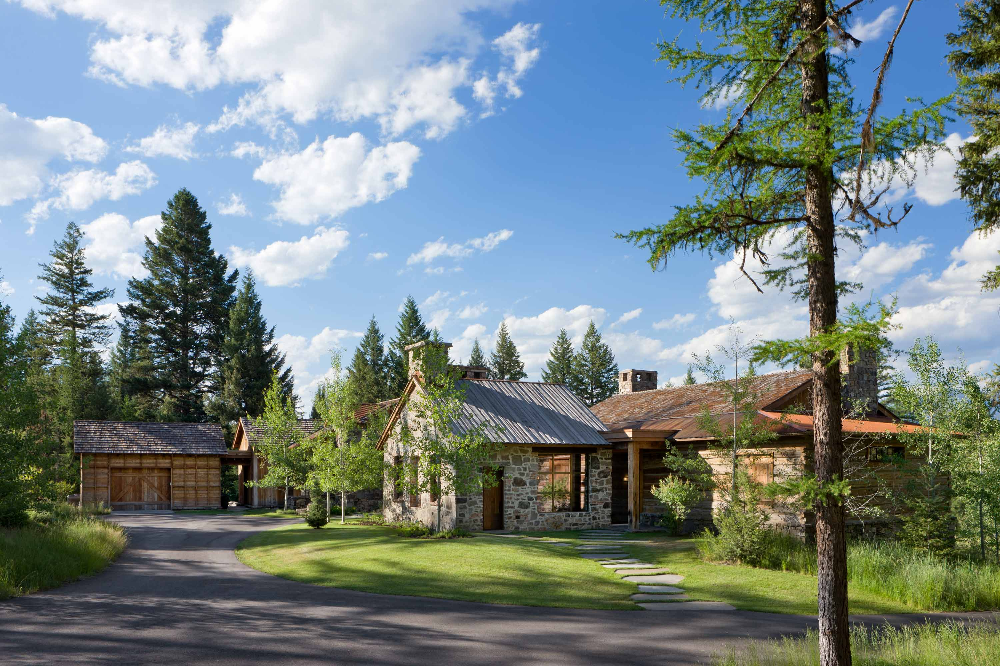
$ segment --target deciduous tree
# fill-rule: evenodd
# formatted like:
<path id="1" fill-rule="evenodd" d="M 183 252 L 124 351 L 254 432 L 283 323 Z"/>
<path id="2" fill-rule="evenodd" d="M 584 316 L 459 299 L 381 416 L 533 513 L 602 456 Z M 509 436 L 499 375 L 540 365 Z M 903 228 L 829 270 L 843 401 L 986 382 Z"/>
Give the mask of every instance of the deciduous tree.
<path id="1" fill-rule="evenodd" d="M 265 395 L 265 406 L 261 416 L 252 419 L 253 427 L 260 433 L 256 445 L 256 451 L 266 464 L 265 476 L 249 484 L 259 487 L 283 487 L 285 492 L 284 509 L 291 510 L 291 488 L 304 487 L 311 469 L 311 456 L 307 447 L 303 446 L 303 435 L 298 426 L 294 402 L 284 391 L 284 385 L 276 372 Z"/>

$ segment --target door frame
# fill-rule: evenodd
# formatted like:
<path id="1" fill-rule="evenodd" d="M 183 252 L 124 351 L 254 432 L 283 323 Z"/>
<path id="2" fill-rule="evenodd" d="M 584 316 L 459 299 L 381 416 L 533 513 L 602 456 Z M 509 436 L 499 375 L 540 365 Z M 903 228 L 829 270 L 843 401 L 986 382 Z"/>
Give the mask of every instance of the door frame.
<path id="1" fill-rule="evenodd" d="M 483 529 L 498 530 L 504 529 L 505 499 L 504 476 L 504 467 L 497 467 L 495 473 L 497 478 L 497 482 L 496 486 L 483 488 Z M 499 525 L 494 525 L 488 528 L 486 526 L 486 493 L 496 493 L 499 495 L 498 500 L 498 505 Z"/>

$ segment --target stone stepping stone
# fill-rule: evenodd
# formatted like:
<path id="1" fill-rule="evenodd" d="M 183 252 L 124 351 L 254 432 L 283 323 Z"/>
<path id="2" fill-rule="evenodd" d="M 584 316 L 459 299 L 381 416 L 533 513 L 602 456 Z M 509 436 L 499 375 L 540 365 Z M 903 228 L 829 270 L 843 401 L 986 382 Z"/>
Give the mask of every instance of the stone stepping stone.
<path id="1" fill-rule="evenodd" d="M 681 582 L 685 577 L 678 574 L 663 573 L 654 575 L 628 575 L 622 579 L 629 582 L 641 583 L 647 585 L 654 584 L 671 585 L 675 585 Z M 636 572 L 628 572 L 631 574 Z"/>
<path id="2" fill-rule="evenodd" d="M 644 575 L 653 576 L 651 575 L 666 574 L 670 573 L 670 569 L 653 566 L 649 568 L 641 568 L 637 569 L 629 568 L 624 568 L 619 566 L 615 568 L 615 573 L 622 576 L 633 575 L 637 576 Z"/>
<path id="3" fill-rule="evenodd" d="M 658 595 L 679 594 L 685 592 L 683 589 L 667 585 L 646 585 L 640 584 L 636 586 L 640 593 L 653 594 Z"/>
<path id="4" fill-rule="evenodd" d="M 685 594 L 681 593 L 668 595 L 661 594 L 640 593 L 630 595 L 630 599 L 637 602 L 662 601 L 671 601 L 669 602 L 687 600 L 690 598 Z"/>
<path id="5" fill-rule="evenodd" d="M 655 565 L 646 563 L 612 563 L 608 564 L 602 564 L 603 568 L 608 568 L 620 570 L 633 569 L 651 569 L 660 568 Z"/>
<path id="6" fill-rule="evenodd" d="M 593 553 L 582 553 L 581 557 L 585 559 L 602 561 L 607 560 L 611 560 L 619 556 L 624 555 L 624 553 L 601 553 L 597 554 Z"/>
<path id="7" fill-rule="evenodd" d="M 674 611 L 678 612 L 693 611 L 731 611 L 736 610 L 732 605 L 722 602 L 698 601 L 681 601 L 683 602 L 643 603 L 637 604 L 646 610 L 657 611 Z"/>
<path id="8" fill-rule="evenodd" d="M 601 564 L 628 564 L 641 563 L 639 559 L 635 558 L 608 558 L 601 562 Z"/>
<path id="9" fill-rule="evenodd" d="M 564 542 L 547 542 L 546 546 L 547 545 L 562 547 L 570 546 L 571 544 Z"/>
<path id="10" fill-rule="evenodd" d="M 597 544 L 583 544 L 575 547 L 576 549 L 581 550 L 590 550 L 594 551 L 601 550 L 620 550 L 620 548 L 613 546 Z"/>

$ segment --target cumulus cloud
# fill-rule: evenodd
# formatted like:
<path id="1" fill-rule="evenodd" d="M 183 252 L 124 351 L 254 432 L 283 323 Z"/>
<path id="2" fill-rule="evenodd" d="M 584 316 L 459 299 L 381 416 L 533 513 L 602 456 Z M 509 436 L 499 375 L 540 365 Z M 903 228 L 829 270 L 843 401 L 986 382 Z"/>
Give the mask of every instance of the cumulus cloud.
<path id="1" fill-rule="evenodd" d="M 457 315 L 459 319 L 475 319 L 485 314 L 488 310 L 488 308 L 483 301 L 474 305 L 467 305 L 460 310 Z"/>
<path id="2" fill-rule="evenodd" d="M 932 245 L 919 238 L 903 245 L 893 245 L 884 241 L 866 249 L 858 260 L 845 266 L 842 275 L 849 281 L 862 283 L 866 291 L 880 287 L 894 279 L 894 278 L 911 270 L 916 263 L 926 257 Z"/>
<path id="3" fill-rule="evenodd" d="M 623 324 L 633 320 L 640 316 L 642 312 L 642 308 L 636 308 L 636 309 L 626 312 L 617 320 L 612 324 L 611 324 L 610 328 L 615 328 Z"/>
<path id="4" fill-rule="evenodd" d="M 667 319 L 664 319 L 654 323 L 652 327 L 656 330 L 668 330 L 681 328 L 686 326 L 693 322 L 696 317 L 695 313 L 688 313 L 682 314 L 678 313 Z"/>
<path id="5" fill-rule="evenodd" d="M 423 306 L 432 306 L 441 302 L 448 298 L 451 293 L 447 291 L 437 290 L 435 293 L 426 298 L 422 303 Z"/>
<path id="6" fill-rule="evenodd" d="M 276 343 L 281 351 L 286 354 L 287 360 L 293 371 L 296 389 L 301 405 L 310 406 L 312 397 L 320 383 L 329 375 L 330 365 L 330 351 L 341 347 L 345 340 L 353 338 L 361 338 L 362 332 L 325 327 L 322 331 L 308 338 L 304 336 L 285 334 L 276 339 Z"/>
<path id="7" fill-rule="evenodd" d="M 527 24 L 519 22 L 508 31 L 491 42 L 494 49 L 500 53 L 503 65 L 494 79 L 485 72 L 473 84 L 473 97 L 483 105 L 482 118 L 495 114 L 495 100 L 501 89 L 507 98 L 520 98 L 523 92 L 519 85 L 519 81 L 537 62 L 540 56 L 540 48 L 535 46 L 542 24 Z"/>
<path id="8" fill-rule="evenodd" d="M 235 266 L 248 266 L 267 286 L 297 286 L 303 279 L 323 277 L 336 256 L 348 246 L 349 233 L 344 229 L 318 227 L 313 236 L 304 236 L 295 242 L 277 241 L 256 252 L 235 246 L 230 247 L 230 256 Z"/>
<path id="9" fill-rule="evenodd" d="M 95 135 L 90 127 L 82 123 L 65 118 L 49 116 L 43 119 L 34 119 L 19 116 L 4 104 L 0 104 L 0 206 L 5 206 L 40 193 L 50 176 L 49 167 L 53 161 L 81 162 L 98 163 L 107 153 L 107 143 Z"/>
<path id="10" fill-rule="evenodd" d="M 0 296 L 9 296 L 15 294 L 15 289 L 8 281 L 4 280 L 0 282 Z"/>
<path id="11" fill-rule="evenodd" d="M 77 169 L 53 178 L 50 184 L 51 189 L 57 192 L 55 196 L 38 201 L 29 212 L 26 217 L 30 225 L 29 233 L 33 233 L 35 226 L 39 220 L 47 219 L 52 209 L 67 211 L 87 209 L 97 201 L 105 199 L 116 201 L 126 196 L 137 194 L 152 187 L 157 182 L 155 174 L 142 161 L 133 161 L 120 164 L 112 174 L 95 169 L 83 170 Z"/>
<path id="12" fill-rule="evenodd" d="M 560 329 L 565 328 L 576 346 L 579 345 L 587 328 L 592 320 L 599 328 L 608 316 L 605 309 L 583 304 L 570 309 L 552 307 L 537 315 L 520 317 L 513 315 L 506 315 L 503 319 L 519 351 L 529 376 L 537 378 L 548 357 L 549 351 Z M 495 336 L 495 332 L 487 339 L 492 340 Z"/>
<path id="13" fill-rule="evenodd" d="M 890 6 L 883 10 L 877 17 L 870 21 L 866 21 L 862 19 L 857 20 L 851 27 L 849 31 L 854 37 L 863 42 L 878 38 L 890 27 L 892 21 L 898 13 L 898 8 L 895 6 Z"/>
<path id="14" fill-rule="evenodd" d="M 463 243 L 456 243 L 450 244 L 444 241 L 444 237 L 425 243 L 421 250 L 410 255 L 407 260 L 407 265 L 420 264 L 420 263 L 429 264 L 442 257 L 448 257 L 454 259 L 461 259 L 472 255 L 475 251 L 486 252 L 492 251 L 502 242 L 512 238 L 513 231 L 506 229 L 490 233 L 484 237 L 471 239 Z M 442 268 L 439 272 L 435 268 L 433 272 L 444 273 Z"/>
<path id="15" fill-rule="evenodd" d="M 388 253 L 384 252 L 375 252 L 368 254 L 368 259 L 375 261 L 380 261 L 388 257 Z"/>
<path id="16" fill-rule="evenodd" d="M 735 83 L 719 92 L 718 96 L 710 99 L 704 99 L 701 104 L 702 108 L 717 110 L 721 110 L 726 108 L 736 101 L 739 100 L 745 91 L 745 85 L 742 83 Z"/>
<path id="17" fill-rule="evenodd" d="M 891 188 L 884 199 L 888 204 L 907 198 L 916 198 L 931 206 L 939 206 L 959 198 L 955 176 L 957 161 L 962 146 L 971 136 L 964 139 L 957 133 L 952 133 L 945 140 L 945 148 L 935 152 L 930 160 L 922 156 L 915 157 L 916 172 L 912 183 L 907 183 L 897 177 L 891 184 Z"/>
<path id="18" fill-rule="evenodd" d="M 143 138 L 136 144 L 125 148 L 127 152 L 139 153 L 147 157 L 157 157 L 162 156 L 171 157 L 186 161 L 196 156 L 193 150 L 194 138 L 200 127 L 197 123 L 189 122 L 188 123 L 171 127 L 164 125 L 157 127 L 153 134 Z"/>
<path id="19" fill-rule="evenodd" d="M 455 90 L 472 85 L 464 70 L 488 46 L 481 30 L 481 12 L 507 9 L 515 0 L 422 0 L 394 4 L 389 12 L 384 3 L 299 0 L 292 12 L 279 3 L 262 3 L 255 0 L 161 0 L 149 6 L 123 0 L 19 0 L 25 7 L 50 16 L 60 11 L 92 22 L 104 28 L 90 44 L 90 75 L 117 85 L 166 85 L 183 90 L 204 90 L 224 85 L 248 87 L 235 109 L 226 109 L 215 129 L 248 122 L 274 125 L 285 114 L 297 123 L 307 123 L 322 114 L 343 122 L 374 118 L 389 135 L 421 126 L 426 137 L 437 138 L 452 130 L 466 111 L 455 98 Z M 531 43 L 537 36 L 536 26 L 519 24 L 492 44 L 506 61 L 497 83 L 520 96 L 518 80 L 539 57 Z"/>
<path id="20" fill-rule="evenodd" d="M 146 216 L 131 223 L 125 216 L 115 213 L 110 213 L 101 216 L 88 224 L 81 225 L 81 229 L 88 241 L 85 249 L 87 264 L 98 274 L 113 275 L 121 279 L 146 277 L 148 273 L 142 265 L 142 256 L 145 238 L 153 238 L 162 224 L 160 215 Z"/>
<path id="21" fill-rule="evenodd" d="M 431 317 L 428 321 L 428 328 L 433 329 L 441 329 L 451 316 L 451 310 L 444 308 L 435 311 L 431 313 Z"/>
<path id="22" fill-rule="evenodd" d="M 354 133 L 347 137 L 330 136 L 321 144 L 318 139 L 300 152 L 281 155 L 265 161 L 256 169 L 253 176 L 255 180 L 280 187 L 281 191 L 278 200 L 272 202 L 277 218 L 302 224 L 311 224 L 321 219 L 336 217 L 349 209 L 385 199 L 395 192 L 406 187 L 414 164 L 420 156 L 420 149 L 407 142 L 390 143 L 370 149 L 361 133 Z"/>
<path id="23" fill-rule="evenodd" d="M 247 207 L 239 195 L 232 192 L 228 201 L 221 201 L 216 203 L 216 209 L 218 214 L 226 216 L 236 216 L 241 217 L 250 216 L 251 214 Z"/>

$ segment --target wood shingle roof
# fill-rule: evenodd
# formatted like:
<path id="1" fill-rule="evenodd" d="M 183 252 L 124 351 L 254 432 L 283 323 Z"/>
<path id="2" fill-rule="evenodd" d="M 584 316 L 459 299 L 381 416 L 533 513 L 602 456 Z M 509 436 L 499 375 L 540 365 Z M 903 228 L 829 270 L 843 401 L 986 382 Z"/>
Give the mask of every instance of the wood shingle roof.
<path id="1" fill-rule="evenodd" d="M 296 426 L 303 439 L 307 438 L 319 430 L 323 427 L 323 421 L 320 419 L 298 419 Z M 251 446 L 255 446 L 263 435 L 250 418 L 241 417 L 240 422 L 249 442 Z"/>
<path id="2" fill-rule="evenodd" d="M 222 455 L 227 451 L 221 425 L 208 423 L 150 422 L 125 422 L 86 420 L 76 420 L 74 424 L 74 452 L 80 453 L 141 454 L 202 455 Z"/>

